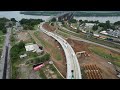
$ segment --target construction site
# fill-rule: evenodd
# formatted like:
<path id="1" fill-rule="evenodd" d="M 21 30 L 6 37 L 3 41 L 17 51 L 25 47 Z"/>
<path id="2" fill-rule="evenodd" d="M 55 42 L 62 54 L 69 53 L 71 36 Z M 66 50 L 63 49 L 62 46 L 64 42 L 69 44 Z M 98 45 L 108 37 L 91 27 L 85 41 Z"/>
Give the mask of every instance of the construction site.
<path id="1" fill-rule="evenodd" d="M 106 54 L 114 55 L 119 60 L 114 60 L 115 63 L 117 61 L 119 64 L 120 60 L 120 53 L 115 52 L 105 48 L 91 44 L 81 41 L 76 40 L 71 37 L 67 37 L 67 38 L 62 34 L 61 36 L 65 39 L 66 39 L 69 44 L 71 45 L 75 52 L 77 56 L 79 62 L 80 68 L 81 66 L 82 78 L 85 79 L 118 79 L 117 74 L 119 73 L 117 72 L 116 71 L 120 70 L 119 66 L 115 64 L 114 65 L 110 58 L 105 58 L 108 56 Z M 54 34 L 57 29 L 55 28 L 56 27 L 51 25 L 47 23 L 43 25 L 45 29 L 51 32 L 54 32 Z M 103 53 L 100 51 L 104 51 L 103 54 L 107 56 L 104 56 L 97 54 L 100 53 L 98 52 Z M 96 52 L 94 50 L 96 49 L 100 50 Z M 117 70 L 116 69 L 117 67 Z"/>

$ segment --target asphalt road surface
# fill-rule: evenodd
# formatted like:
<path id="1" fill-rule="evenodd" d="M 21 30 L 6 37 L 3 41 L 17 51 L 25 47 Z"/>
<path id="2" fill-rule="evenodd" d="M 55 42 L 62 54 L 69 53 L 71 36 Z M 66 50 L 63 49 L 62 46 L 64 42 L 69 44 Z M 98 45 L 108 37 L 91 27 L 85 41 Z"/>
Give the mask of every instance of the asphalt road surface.
<path id="1" fill-rule="evenodd" d="M 66 58 L 67 62 L 67 77 L 65 78 L 70 79 L 82 79 L 81 74 L 81 72 L 79 64 L 75 53 L 71 46 L 70 47 L 69 43 L 66 43 L 68 42 L 59 36 L 51 32 L 49 32 L 42 27 L 42 25 L 45 23 L 41 23 L 40 26 L 40 30 L 41 30 L 46 34 L 49 36 L 50 36 L 57 40 L 61 45 L 65 53 Z"/>

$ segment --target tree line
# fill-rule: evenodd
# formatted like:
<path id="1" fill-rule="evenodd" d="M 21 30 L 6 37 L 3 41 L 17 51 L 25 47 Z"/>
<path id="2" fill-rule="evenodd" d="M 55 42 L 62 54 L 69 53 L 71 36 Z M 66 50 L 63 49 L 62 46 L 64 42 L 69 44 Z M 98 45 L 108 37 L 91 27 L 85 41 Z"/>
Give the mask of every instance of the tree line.
<path id="1" fill-rule="evenodd" d="M 0 18 L 0 31 L 3 31 L 1 32 L 6 33 L 6 27 L 5 26 L 7 21 L 8 23 L 9 19 L 5 18 Z"/>
<path id="2" fill-rule="evenodd" d="M 22 25 L 25 30 L 33 30 L 35 25 L 39 24 L 45 20 L 39 19 L 22 19 L 19 21 L 21 25 Z"/>

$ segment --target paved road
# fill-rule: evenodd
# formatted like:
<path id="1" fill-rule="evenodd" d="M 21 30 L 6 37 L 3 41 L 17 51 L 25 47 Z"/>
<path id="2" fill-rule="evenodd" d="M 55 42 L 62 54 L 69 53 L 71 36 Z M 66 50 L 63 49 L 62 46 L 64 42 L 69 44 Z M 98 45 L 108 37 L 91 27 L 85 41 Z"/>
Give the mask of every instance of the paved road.
<path id="1" fill-rule="evenodd" d="M 9 28 L 8 27 L 5 40 L 3 48 L 2 55 L 1 54 L 2 58 L 1 56 L 0 67 L 0 79 L 4 79 L 3 78 L 5 79 L 9 77 L 8 74 L 8 70 L 9 72 L 8 68 L 10 67 L 9 64 L 10 57 L 9 57 L 10 43 L 9 45 L 10 41 L 9 38 L 10 40 L 11 29 Z M 4 74 L 4 75 L 3 76 L 3 74 Z"/>
<path id="2" fill-rule="evenodd" d="M 87 40 L 74 36 L 71 38 L 79 41 L 81 41 L 89 43 L 103 47 L 117 52 L 120 53 L 120 50 L 118 49 L 117 49 L 110 47 L 100 44 Z M 64 30 L 69 31 L 67 32 L 76 33 L 72 31 L 71 31 L 66 28 L 61 26 L 62 25 L 59 25 L 61 29 L 62 28 Z"/>
<path id="3" fill-rule="evenodd" d="M 57 35 L 52 33 L 45 30 L 42 26 L 44 23 L 41 23 L 40 26 L 40 30 L 41 30 L 46 34 L 49 36 L 50 36 L 57 40 L 61 45 L 62 46 L 65 53 L 66 58 L 67 62 L 67 79 L 81 79 L 82 78 L 81 75 L 80 67 L 76 56 L 75 53 L 72 48 L 67 42 L 67 41 L 64 40 L 64 39 Z"/>

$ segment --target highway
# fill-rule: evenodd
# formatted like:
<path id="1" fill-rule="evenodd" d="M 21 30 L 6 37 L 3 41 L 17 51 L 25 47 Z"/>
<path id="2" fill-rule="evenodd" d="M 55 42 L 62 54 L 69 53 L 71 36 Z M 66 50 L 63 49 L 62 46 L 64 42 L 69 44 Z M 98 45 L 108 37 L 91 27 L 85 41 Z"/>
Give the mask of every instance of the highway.
<path id="1" fill-rule="evenodd" d="M 67 65 L 67 74 L 66 78 L 69 79 L 82 79 L 80 67 L 75 53 L 71 46 L 70 46 L 68 42 L 59 36 L 51 32 L 49 32 L 42 27 L 42 26 L 44 23 L 44 22 L 40 24 L 40 30 L 41 30 L 46 34 L 49 36 L 50 36 L 58 41 L 61 45 L 65 53 Z"/>
<path id="2" fill-rule="evenodd" d="M 5 79 L 9 78 L 9 74 L 8 76 L 9 72 L 9 66 L 10 68 L 9 62 L 10 58 L 9 54 L 10 48 L 9 49 L 10 45 L 10 43 L 9 45 L 10 41 L 9 38 L 10 40 L 11 28 L 7 28 L 7 31 L 5 40 L 3 48 L 1 60 L 0 65 L 0 79 Z"/>

